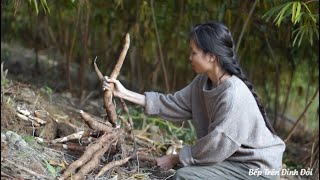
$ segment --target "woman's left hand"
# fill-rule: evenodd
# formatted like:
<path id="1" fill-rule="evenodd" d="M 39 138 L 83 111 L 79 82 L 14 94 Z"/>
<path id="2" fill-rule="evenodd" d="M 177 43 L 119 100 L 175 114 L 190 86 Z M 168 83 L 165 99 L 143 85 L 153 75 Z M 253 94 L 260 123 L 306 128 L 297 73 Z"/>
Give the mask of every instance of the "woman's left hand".
<path id="1" fill-rule="evenodd" d="M 157 164 L 161 169 L 168 170 L 172 168 L 177 165 L 180 161 L 179 159 L 179 155 L 175 154 L 176 155 L 166 155 L 156 159 L 157 163 Z"/>

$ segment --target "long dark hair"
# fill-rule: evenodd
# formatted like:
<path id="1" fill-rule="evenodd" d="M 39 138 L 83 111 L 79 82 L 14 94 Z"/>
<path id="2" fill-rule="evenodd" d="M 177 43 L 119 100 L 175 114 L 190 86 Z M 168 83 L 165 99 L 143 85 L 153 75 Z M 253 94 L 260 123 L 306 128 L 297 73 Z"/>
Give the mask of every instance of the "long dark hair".
<path id="1" fill-rule="evenodd" d="M 248 80 L 242 70 L 238 62 L 235 50 L 235 45 L 231 33 L 225 25 L 221 23 L 212 21 L 210 22 L 193 26 L 190 35 L 190 39 L 193 40 L 197 47 L 198 47 L 204 51 L 204 53 L 211 53 L 217 56 L 220 66 L 231 75 L 235 75 L 245 83 L 253 95 L 256 101 L 262 115 L 265 121 L 267 128 L 274 134 L 276 134 L 268 118 L 264 107 L 261 100 L 255 91 L 252 84 Z"/>

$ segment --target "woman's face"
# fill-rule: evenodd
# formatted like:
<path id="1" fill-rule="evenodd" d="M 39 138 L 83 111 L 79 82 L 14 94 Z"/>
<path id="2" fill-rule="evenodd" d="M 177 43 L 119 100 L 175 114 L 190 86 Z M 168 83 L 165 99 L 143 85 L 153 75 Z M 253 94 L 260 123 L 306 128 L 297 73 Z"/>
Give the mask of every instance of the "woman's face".
<path id="1" fill-rule="evenodd" d="M 190 62 L 191 62 L 192 68 L 196 73 L 201 74 L 207 74 L 207 73 L 212 67 L 212 63 L 210 63 L 214 57 L 208 53 L 204 53 L 203 50 L 197 47 L 193 40 L 191 40 L 190 43 L 190 48 L 191 50 L 189 58 Z"/>

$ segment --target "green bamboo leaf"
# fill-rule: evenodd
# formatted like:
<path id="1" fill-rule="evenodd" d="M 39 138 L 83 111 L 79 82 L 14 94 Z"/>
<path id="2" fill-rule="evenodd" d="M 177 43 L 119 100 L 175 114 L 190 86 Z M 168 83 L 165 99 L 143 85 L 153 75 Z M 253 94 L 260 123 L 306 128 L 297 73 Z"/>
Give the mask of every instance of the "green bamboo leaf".
<path id="1" fill-rule="evenodd" d="M 311 13 L 307 13 L 311 18 L 314 23 L 317 23 L 316 15 L 315 15 Z"/>
<path id="2" fill-rule="evenodd" d="M 36 12 L 37 15 L 39 12 L 37 0 L 33 0 Z"/>
<path id="3" fill-rule="evenodd" d="M 304 13 L 305 12 L 301 12 L 298 14 L 296 14 L 296 17 L 294 22 L 292 23 L 295 24 L 297 23 L 300 22 L 301 18 Z"/>
<path id="4" fill-rule="evenodd" d="M 298 47 L 300 47 L 301 43 L 306 31 L 304 27 L 306 26 L 303 26 L 301 30 L 301 33 L 300 38 L 298 43 Z"/>
<path id="5" fill-rule="evenodd" d="M 301 30 L 300 32 L 301 28 L 297 28 L 299 29 L 294 30 L 292 34 L 295 34 L 297 31 L 297 35 L 296 33 L 293 43 L 293 46 L 295 46 L 297 40 L 301 32 Z"/>
<path id="6" fill-rule="evenodd" d="M 276 25 L 279 26 L 280 26 L 281 23 L 283 19 L 284 15 L 289 7 L 292 5 L 292 2 L 288 2 L 290 3 L 287 3 L 285 7 L 283 8 L 279 14 L 280 14 L 280 16 L 277 21 Z M 279 16 L 278 14 L 277 18 Z"/>
<path id="7" fill-rule="evenodd" d="M 273 8 L 266 13 L 262 16 L 263 19 L 266 18 L 266 21 L 270 21 L 268 20 L 272 17 L 282 9 L 285 5 L 286 4 L 282 4 L 282 5 L 277 6 Z"/>
<path id="8" fill-rule="evenodd" d="M 297 9 L 295 17 L 295 19 L 297 19 L 300 13 L 301 9 L 301 3 L 299 2 L 297 2 Z"/>
<path id="9" fill-rule="evenodd" d="M 276 17 L 273 22 L 277 21 L 276 20 L 280 15 L 280 13 L 283 8 L 286 4 L 282 4 L 284 5 L 281 5 L 272 9 L 270 12 L 270 17 L 268 18 L 270 18 L 277 13 L 278 13 Z"/>
<path id="10" fill-rule="evenodd" d="M 307 32 L 309 36 L 309 41 L 311 46 L 313 46 L 313 32 L 312 27 L 307 26 L 309 27 L 307 27 Z"/>
<path id="11" fill-rule="evenodd" d="M 308 13 L 314 22 L 316 23 L 317 21 L 312 15 L 311 11 L 310 10 L 306 4 L 302 2 L 302 3 L 305 7 L 307 9 Z"/>
<path id="12" fill-rule="evenodd" d="M 46 1 L 44 0 L 40 0 L 42 6 L 45 13 L 47 13 L 47 10 L 46 9 L 43 1 Z"/>
<path id="13" fill-rule="evenodd" d="M 40 1 L 45 12 L 46 14 L 48 12 L 50 15 L 50 9 L 49 8 L 46 0 L 40 0 Z"/>
<path id="14" fill-rule="evenodd" d="M 296 11 L 297 3 L 299 2 L 295 2 L 294 4 L 293 2 L 292 13 L 292 18 L 291 19 L 292 23 L 294 23 L 296 15 L 295 13 L 298 11 Z"/>
<path id="15" fill-rule="evenodd" d="M 297 22 L 300 22 L 301 18 L 301 17 L 306 13 L 302 12 L 298 15 Z"/>

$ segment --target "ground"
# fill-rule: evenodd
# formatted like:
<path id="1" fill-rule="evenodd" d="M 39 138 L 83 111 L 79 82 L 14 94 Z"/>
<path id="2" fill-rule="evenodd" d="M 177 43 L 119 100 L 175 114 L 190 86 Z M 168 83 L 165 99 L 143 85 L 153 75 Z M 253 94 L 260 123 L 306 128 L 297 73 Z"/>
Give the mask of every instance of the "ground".
<path id="1" fill-rule="evenodd" d="M 48 69 L 35 72 L 31 57 L 33 52 L 17 47 L 8 51 L 8 46 L 2 44 L 1 46 L 4 53 L 3 62 L 7 64 L 3 66 L 1 94 L 1 177 L 23 179 L 53 179 L 63 172 L 69 164 L 80 157 L 83 153 L 78 151 L 65 150 L 60 147 L 39 142 L 35 137 L 39 137 L 43 139 L 50 140 L 62 137 L 74 133 L 74 129 L 67 124 L 72 124 L 78 127 L 87 126 L 80 116 L 79 109 L 83 110 L 100 119 L 105 116 L 102 99 L 102 91 L 99 89 L 93 90 L 83 98 L 78 98 L 64 91 L 65 85 L 59 81 L 60 76 L 56 75 L 48 76 Z M 160 171 L 155 167 L 145 162 L 140 162 L 133 160 L 123 166 L 114 168 L 103 177 L 105 179 L 117 174 L 118 179 L 164 179 L 172 175 L 173 171 Z M 43 125 L 31 121 L 25 117 L 35 116 L 35 113 L 40 113 L 40 118 L 48 122 Z M 42 68 L 48 68 L 57 73 L 57 69 L 52 68 L 53 65 L 44 65 L 40 54 L 40 61 Z M 98 170 L 102 165 L 107 164 L 108 157 L 102 158 Z M 88 174 L 87 179 L 93 179 L 95 172 Z M 7 75 L 5 72 L 6 68 L 8 71 Z M 26 116 L 21 116 L 24 112 Z"/>
<path id="2" fill-rule="evenodd" d="M 82 152 L 67 151 L 57 147 L 49 147 L 44 143 L 37 142 L 33 136 L 49 140 L 65 136 L 69 134 L 73 133 L 70 129 L 64 122 L 68 119 L 72 124 L 85 125 L 79 114 L 78 109 L 72 106 L 77 99 L 64 94 L 54 93 L 49 95 L 45 92 L 38 91 L 34 86 L 11 81 L 9 85 L 3 86 L 3 94 L 1 108 L 1 163 L 3 176 L 27 179 L 39 178 L 40 179 L 45 178 L 52 179 L 65 169 L 67 165 L 78 158 Z M 155 168 L 144 164 L 138 168 L 136 162 L 133 161 L 124 167 L 115 168 L 113 171 L 127 178 L 132 177 L 138 178 L 138 177 L 163 179 L 173 173 L 168 172 L 158 173 Z M 57 123 L 52 120 L 44 125 L 38 125 L 17 116 L 17 112 L 22 109 L 31 112 L 46 112 L 60 123 Z M 87 105 L 92 107 L 84 107 L 85 110 L 99 108 L 94 105 Z M 103 104 L 98 99 L 96 104 Z M 102 160 L 101 164 L 106 164 Z M 50 119 L 45 120 L 50 121 Z"/>
<path id="3" fill-rule="evenodd" d="M 65 91 L 66 85 L 59 81 L 59 78 L 64 78 L 58 72 L 54 63 L 43 63 L 51 61 L 48 57 L 40 54 L 40 71 L 34 69 L 34 60 L 33 51 L 16 46 L 9 46 L 1 42 L 1 54 L 2 62 L 7 63 L 1 69 L 1 179 L 53 179 L 59 176 L 66 168 L 70 163 L 80 157 L 81 152 L 67 150 L 41 142 L 37 137 L 49 140 L 65 136 L 72 133 L 74 129 L 68 124 L 73 124 L 79 127 L 86 126 L 79 114 L 80 109 L 96 116 L 103 117 L 104 112 L 101 92 L 99 89 L 93 90 L 83 98 L 78 98 Z M 165 179 L 172 176 L 174 170 L 166 171 L 161 171 L 156 167 L 144 162 L 133 160 L 122 166 L 113 169 L 104 175 L 103 179 Z M 310 153 L 310 151 L 304 147 L 309 142 L 303 141 L 302 145 L 295 141 L 287 145 L 288 152 L 286 157 L 290 162 L 299 161 L 304 157 L 303 154 Z M 302 179 L 319 179 L 317 175 L 312 177 L 308 176 L 301 177 L 288 175 L 280 178 L 289 180 Z M 41 125 L 35 121 L 31 122 L 27 117 L 36 114 L 48 123 Z M 108 158 L 105 157 L 101 159 L 98 169 L 103 165 L 107 163 Z M 92 179 L 97 171 L 87 175 L 87 179 Z M 8 71 L 7 75 L 5 72 L 6 68 Z"/>

